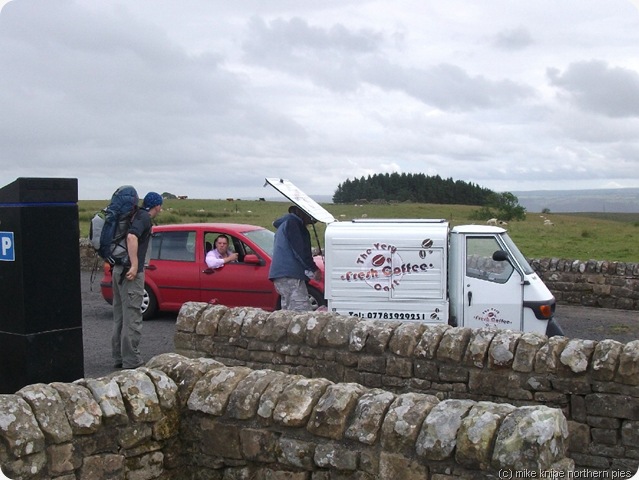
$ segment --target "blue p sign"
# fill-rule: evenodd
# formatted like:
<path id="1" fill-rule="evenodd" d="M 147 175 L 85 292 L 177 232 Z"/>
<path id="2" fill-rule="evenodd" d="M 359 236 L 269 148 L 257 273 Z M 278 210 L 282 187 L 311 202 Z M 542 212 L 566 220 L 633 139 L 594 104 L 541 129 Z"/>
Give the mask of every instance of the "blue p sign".
<path id="1" fill-rule="evenodd" d="M 14 236 L 13 232 L 0 232 L 0 261 L 15 261 L 15 251 Z"/>

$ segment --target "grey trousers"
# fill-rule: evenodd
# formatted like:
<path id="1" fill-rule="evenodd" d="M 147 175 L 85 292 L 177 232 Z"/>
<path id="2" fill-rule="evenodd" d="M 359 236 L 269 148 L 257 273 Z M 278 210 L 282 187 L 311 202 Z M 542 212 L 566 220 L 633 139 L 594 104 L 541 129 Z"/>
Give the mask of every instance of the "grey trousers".
<path id="1" fill-rule="evenodd" d="M 113 269 L 112 276 L 113 302 L 112 358 L 115 366 L 122 365 L 123 368 L 136 368 L 144 364 L 138 347 L 140 343 L 143 319 L 141 311 L 144 289 L 144 272 L 138 273 L 135 279 L 130 281 L 125 278 L 121 280 L 123 274 L 128 268 L 116 265 Z"/>
<path id="2" fill-rule="evenodd" d="M 279 278 L 274 280 L 274 285 L 281 298 L 281 306 L 282 310 L 301 311 L 311 311 L 311 305 L 306 284 L 303 280 L 292 278 Z"/>

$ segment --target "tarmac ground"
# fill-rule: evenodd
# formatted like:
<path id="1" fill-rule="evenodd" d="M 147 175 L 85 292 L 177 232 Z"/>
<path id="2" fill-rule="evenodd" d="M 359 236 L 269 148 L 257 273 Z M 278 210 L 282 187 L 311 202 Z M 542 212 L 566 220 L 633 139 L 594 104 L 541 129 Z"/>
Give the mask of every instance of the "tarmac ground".
<path id="1" fill-rule="evenodd" d="M 91 272 L 82 271 L 81 275 L 83 339 L 84 355 L 84 376 L 88 378 L 97 378 L 116 371 L 111 356 L 112 306 L 103 299 L 100 290 L 101 273 L 91 284 Z M 174 351 L 173 339 L 177 313 L 160 314 L 158 318 L 143 323 L 142 338 L 140 345 L 140 351 L 145 362 L 153 357 L 162 353 L 169 353 Z"/>
<path id="2" fill-rule="evenodd" d="M 108 374 L 116 370 L 112 365 L 110 344 L 112 323 L 112 308 L 102 297 L 100 290 L 100 274 L 91 284 L 91 271 L 81 271 L 81 277 L 83 324 L 84 370 L 86 378 L 97 378 Z M 567 305 L 557 305 L 555 316 L 567 337 L 594 340 L 599 341 L 608 338 L 624 343 L 639 339 L 639 311 L 618 310 Z M 161 314 L 158 318 L 144 322 L 140 347 L 143 358 L 146 361 L 156 355 L 175 351 L 173 340 L 177 313 Z"/>

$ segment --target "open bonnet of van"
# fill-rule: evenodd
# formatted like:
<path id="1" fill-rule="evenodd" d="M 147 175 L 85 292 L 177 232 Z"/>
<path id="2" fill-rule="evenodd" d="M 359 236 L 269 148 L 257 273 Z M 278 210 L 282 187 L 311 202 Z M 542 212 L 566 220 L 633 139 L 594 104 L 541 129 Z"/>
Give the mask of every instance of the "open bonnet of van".
<path id="1" fill-rule="evenodd" d="M 289 180 L 277 178 L 266 178 L 266 184 L 270 185 L 292 202 L 305 213 L 314 220 L 328 224 L 336 221 L 332 214 L 326 210 L 314 200 L 289 181 Z"/>

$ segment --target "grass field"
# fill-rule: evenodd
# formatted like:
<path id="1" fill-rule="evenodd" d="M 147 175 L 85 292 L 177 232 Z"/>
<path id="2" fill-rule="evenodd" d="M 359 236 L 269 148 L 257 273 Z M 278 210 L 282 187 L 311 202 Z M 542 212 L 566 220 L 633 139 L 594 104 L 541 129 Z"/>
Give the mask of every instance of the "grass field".
<path id="1" fill-rule="evenodd" d="M 525 221 L 511 222 L 505 227 L 526 258 L 541 258 L 554 257 L 577 260 L 602 260 L 639 263 L 639 214 L 583 214 L 545 214 L 555 225 L 545 227 L 539 213 L 529 213 Z M 272 220 L 285 213 L 290 203 L 282 202 L 238 200 L 234 201 L 216 200 L 165 200 L 164 210 L 156 219 L 158 224 L 202 222 L 247 223 L 272 229 Z M 403 203 L 388 205 L 372 204 L 358 205 L 324 204 L 324 208 L 340 221 L 366 216 L 372 218 L 445 218 L 453 225 L 483 223 L 469 219 L 477 207 L 456 205 L 420 204 Z M 104 207 L 109 201 L 79 201 L 79 212 L 81 235 L 87 237 L 90 220 L 96 211 Z M 316 228 L 319 238 L 323 242 L 324 225 L 317 223 Z"/>

